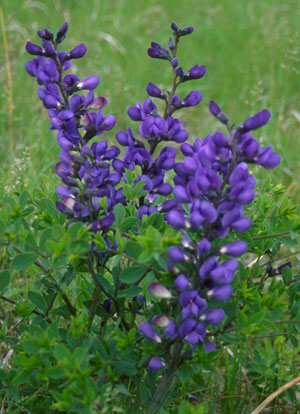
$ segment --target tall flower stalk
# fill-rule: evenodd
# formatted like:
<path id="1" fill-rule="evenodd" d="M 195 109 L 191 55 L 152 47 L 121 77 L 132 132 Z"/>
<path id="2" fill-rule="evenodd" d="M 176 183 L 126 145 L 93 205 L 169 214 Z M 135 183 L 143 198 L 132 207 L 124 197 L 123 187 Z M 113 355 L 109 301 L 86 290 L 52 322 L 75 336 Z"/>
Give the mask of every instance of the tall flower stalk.
<path id="1" fill-rule="evenodd" d="M 251 133 L 269 122 L 270 114 L 266 108 L 233 128 L 227 116 L 214 100 L 209 103 L 210 112 L 225 126 L 225 132 L 217 131 L 202 139 L 196 138 L 193 143 L 188 142 L 188 133 L 182 121 L 173 115 L 180 109 L 198 106 L 202 98 L 201 92 L 193 90 L 183 99 L 176 93 L 182 83 L 203 78 L 206 71 L 205 66 L 194 65 L 186 72 L 179 64 L 178 51 L 182 38 L 194 32 L 191 26 L 180 28 L 173 22 L 171 26 L 172 34 L 167 48 L 153 41 L 147 53 L 152 58 L 167 61 L 173 74 L 170 90 L 163 91 L 155 84 L 149 83 L 146 90 L 150 98 L 129 108 L 128 115 L 139 126 L 136 134 L 130 128 L 116 133 L 117 143 L 127 149 L 121 158 L 119 147 L 104 141 L 89 143 L 92 139 L 112 129 L 117 121 L 113 115 L 104 116 L 102 111 L 108 101 L 103 97 L 95 97 L 94 92 L 100 80 L 95 74 L 81 80 L 76 74 L 64 74 L 72 66 L 72 60 L 82 58 L 86 52 L 86 46 L 82 43 L 69 52 L 58 51 L 58 47 L 66 36 L 68 25 L 63 24 L 55 36 L 49 29 L 37 32 L 42 41 L 42 47 L 30 42 L 26 46 L 27 52 L 38 57 L 26 63 L 27 72 L 38 80 L 38 95 L 49 114 L 52 129 L 57 131 L 57 141 L 61 148 L 60 159 L 54 169 L 63 182 L 57 189 L 58 198 L 57 209 L 73 221 L 82 221 L 92 233 L 101 233 L 106 245 L 100 252 L 94 242 L 86 259 L 95 287 L 89 312 L 91 328 L 101 292 L 106 296 L 103 306 L 109 315 L 112 303 L 126 333 L 131 328 L 130 323 L 139 326 L 141 337 L 153 342 L 153 354 L 149 361 L 149 368 L 152 373 L 165 371 L 148 407 L 148 414 L 156 413 L 169 392 L 178 369 L 187 359 L 191 359 L 198 346 L 207 352 L 215 349 L 215 342 L 205 340 L 209 327 L 221 323 L 225 316 L 222 306 L 233 294 L 231 283 L 238 268 L 238 259 L 247 251 L 247 245 L 237 237 L 251 228 L 251 219 L 244 215 L 243 208 L 254 200 L 255 179 L 249 172 L 248 164 L 256 164 L 270 170 L 281 161 L 270 145 L 263 149 Z M 112 256 L 119 253 L 117 241 L 113 239 L 116 208 L 120 205 L 127 207 L 132 205 L 132 200 L 125 196 L 121 183 L 127 184 L 129 172 L 137 172 L 133 186 L 141 188 L 133 204 L 137 218 L 140 222 L 154 213 L 163 215 L 165 225 L 180 232 L 180 242 L 170 246 L 160 257 L 166 263 L 168 278 L 163 277 L 167 273 L 158 265 L 156 269 L 156 280 L 146 286 L 154 302 L 161 300 L 164 313 L 155 313 L 155 307 L 145 303 L 144 297 L 128 298 L 130 318 L 122 311 L 124 303 L 118 297 L 119 275 L 114 279 L 115 295 L 109 293 L 97 277 L 109 263 Z M 176 161 L 175 144 L 181 144 L 182 161 Z M 162 100 L 165 104 L 161 115 L 152 98 Z M 143 273 L 134 283 L 143 286 L 147 271 Z M 140 303 L 133 313 L 130 307 L 134 301 Z M 122 236 L 128 241 L 132 237 L 125 232 Z M 136 226 L 134 236 L 138 236 Z M 139 311 L 144 305 L 144 312 Z"/>

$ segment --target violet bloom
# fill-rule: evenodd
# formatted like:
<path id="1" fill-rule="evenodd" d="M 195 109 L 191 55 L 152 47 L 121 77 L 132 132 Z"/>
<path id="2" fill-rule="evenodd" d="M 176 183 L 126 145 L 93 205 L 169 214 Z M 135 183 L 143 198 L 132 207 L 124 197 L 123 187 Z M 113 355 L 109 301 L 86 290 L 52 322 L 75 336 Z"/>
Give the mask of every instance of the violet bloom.
<path id="1" fill-rule="evenodd" d="M 145 322 L 141 322 L 139 326 L 142 333 L 144 337 L 157 343 L 161 343 L 161 339 L 155 330 L 149 323 Z"/>
<path id="2" fill-rule="evenodd" d="M 95 89 L 98 85 L 100 81 L 98 77 L 99 76 L 93 75 L 79 82 L 76 86 L 76 87 L 81 90 L 88 89 L 86 90 L 91 90 Z"/>
<path id="3" fill-rule="evenodd" d="M 241 241 L 236 241 L 231 243 L 230 243 L 220 248 L 220 252 L 221 254 L 225 254 L 234 257 L 238 257 L 245 253 L 247 249 L 247 245 L 245 242 Z"/>
<path id="4" fill-rule="evenodd" d="M 202 96 L 201 92 L 193 91 L 191 91 L 188 96 L 185 97 L 182 101 L 182 106 L 187 107 L 195 106 L 199 104 L 202 98 Z"/>
<path id="5" fill-rule="evenodd" d="M 149 362 L 149 369 L 154 373 L 161 369 L 165 366 L 165 363 L 158 357 L 153 357 Z"/>
<path id="6" fill-rule="evenodd" d="M 245 133 L 250 131 L 255 130 L 265 125 L 269 120 L 271 116 L 270 112 L 266 109 L 264 109 L 251 117 L 238 127 L 238 129 L 241 133 Z"/>

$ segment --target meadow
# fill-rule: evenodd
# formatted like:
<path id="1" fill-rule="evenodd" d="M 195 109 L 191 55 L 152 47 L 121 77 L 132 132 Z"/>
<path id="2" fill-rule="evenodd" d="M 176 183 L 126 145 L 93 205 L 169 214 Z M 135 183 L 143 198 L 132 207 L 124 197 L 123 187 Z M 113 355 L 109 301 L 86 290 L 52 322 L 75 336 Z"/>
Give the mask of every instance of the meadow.
<path id="1" fill-rule="evenodd" d="M 281 163 L 273 170 L 253 168 L 258 179 L 257 201 L 248 211 L 256 226 L 243 238 L 252 254 L 247 256 L 240 268 L 240 276 L 234 287 L 238 292 L 233 305 L 228 304 L 226 311 L 231 317 L 228 332 L 225 325 L 214 332 L 222 334 L 222 349 L 205 356 L 196 353 L 197 364 L 184 367 L 179 372 L 179 393 L 173 392 L 169 405 L 160 408 L 159 414 L 219 414 L 251 413 L 267 396 L 299 374 L 299 321 L 300 317 L 299 266 L 300 139 L 300 9 L 298 0 L 190 0 L 185 2 L 177 0 L 48 0 L 40 1 L 18 0 L 0 0 L 0 126 L 1 194 L 17 197 L 25 190 L 34 197 L 40 193 L 52 200 L 56 199 L 55 188 L 61 182 L 54 172 L 60 150 L 46 112 L 36 94 L 36 85 L 25 70 L 25 64 L 30 58 L 25 49 L 27 40 L 37 42 L 36 31 L 45 27 L 56 30 L 66 21 L 70 26 L 63 50 L 70 50 L 80 43 L 85 43 L 88 49 L 85 59 L 74 61 L 72 68 L 81 78 L 94 74 L 101 78 L 96 92 L 109 100 L 104 112 L 112 114 L 117 118 L 116 126 L 104 136 L 112 146 L 116 144 L 115 133 L 135 124 L 127 115 L 127 108 L 147 99 L 146 86 L 150 81 L 166 91 L 171 83 L 171 70 L 163 62 L 149 58 L 147 50 L 153 40 L 167 46 L 172 20 L 182 26 L 194 26 L 194 33 L 179 51 L 180 62 L 186 69 L 197 64 L 206 66 L 206 76 L 194 82 L 193 88 L 203 93 L 202 104 L 179 115 L 189 130 L 189 139 L 201 138 L 221 127 L 208 108 L 211 98 L 218 103 L 234 124 L 238 124 L 265 107 L 272 113 L 270 122 L 255 134 L 262 146 L 269 144 L 281 155 Z M 86 403 L 86 410 L 76 411 L 66 405 L 72 395 L 56 397 L 55 413 L 121 413 L 120 404 L 129 413 L 140 412 L 131 402 L 131 381 L 119 383 L 110 396 L 108 387 L 99 400 Z M 36 272 L 30 267 L 25 279 L 21 268 L 13 265 L 14 275 L 10 289 L 0 279 L 0 291 L 8 300 L 4 306 L 11 306 L 30 291 L 45 288 L 36 284 Z M 300 390 L 298 383 L 260 412 L 278 414 L 295 414 L 299 412 Z M 16 409 L 16 397 L 12 391 L 6 395 L 0 413 L 38 412 L 38 391 L 30 403 L 24 398 Z M 264 271 L 267 264 L 286 262 L 285 257 L 291 257 L 292 270 L 287 269 L 271 284 Z M 13 306 L 1 315 L 3 320 L 8 317 L 9 333 L 28 316 L 24 309 L 15 315 Z M 64 285 L 73 303 L 78 295 L 87 298 L 88 292 L 79 281 L 77 287 Z M 16 253 L 5 247 L 1 256 L 1 272 L 7 271 Z M 4 322 L 0 331 L 0 362 L 7 354 L 10 342 L 3 339 Z M 63 226 L 63 218 L 54 218 L 55 212 L 47 223 Z M 190 86 L 187 81 L 179 89 L 183 97 L 190 92 Z M 75 332 L 81 322 L 65 322 Z M 130 346 L 119 332 L 118 345 Z M 35 312 L 43 310 L 44 306 L 33 300 Z M 111 374 L 111 383 L 117 383 L 116 377 Z M 43 401 L 45 414 L 50 407 Z M 0 382 L 4 371 L 0 368 Z M 58 298 L 58 306 L 64 302 Z M 82 298 L 79 307 L 84 308 Z"/>

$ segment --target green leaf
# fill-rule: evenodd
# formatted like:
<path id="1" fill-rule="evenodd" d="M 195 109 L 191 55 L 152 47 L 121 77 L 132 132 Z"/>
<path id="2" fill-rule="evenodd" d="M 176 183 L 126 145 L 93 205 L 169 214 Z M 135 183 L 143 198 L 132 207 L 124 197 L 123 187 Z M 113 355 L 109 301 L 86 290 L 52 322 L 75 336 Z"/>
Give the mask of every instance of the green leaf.
<path id="1" fill-rule="evenodd" d="M 29 340 L 23 340 L 22 343 L 23 349 L 31 355 L 37 354 L 40 348 L 39 344 L 35 341 L 31 339 L 27 339 Z"/>
<path id="2" fill-rule="evenodd" d="M 53 226 L 52 227 L 52 236 L 58 241 L 60 241 L 65 235 L 65 230 L 63 226 L 58 224 Z"/>
<path id="3" fill-rule="evenodd" d="M 29 291 L 28 294 L 28 298 L 36 307 L 40 309 L 44 312 L 46 311 L 47 307 L 47 305 L 43 297 L 39 294 L 33 291 Z"/>
<path id="4" fill-rule="evenodd" d="M 87 241 L 83 240 L 76 240 L 72 242 L 71 241 L 70 249 L 73 253 L 80 254 L 82 254 L 90 250 L 90 245 Z"/>
<path id="5" fill-rule="evenodd" d="M 0 292 L 2 292 L 6 289 L 10 282 L 10 274 L 8 270 L 3 270 L 0 274 Z"/>
<path id="6" fill-rule="evenodd" d="M 55 203 L 51 200 L 46 198 L 40 200 L 40 208 L 41 206 L 42 210 L 46 210 L 50 213 L 51 217 L 56 218 L 58 218 L 58 215 Z"/>
<path id="7" fill-rule="evenodd" d="M 122 272 L 121 271 L 120 278 L 121 282 L 125 283 L 126 284 L 132 284 L 138 281 L 147 271 L 144 266 L 135 266 L 124 269 Z"/>
<path id="8" fill-rule="evenodd" d="M 31 376 L 31 372 L 27 372 L 22 370 L 16 375 L 12 381 L 11 385 L 18 385 L 23 384 L 27 382 L 29 382 L 29 380 Z"/>
<path id="9" fill-rule="evenodd" d="M 61 305 L 52 312 L 55 315 L 59 315 L 65 317 L 66 319 L 70 319 L 71 314 L 69 308 L 65 305 Z"/>
<path id="10" fill-rule="evenodd" d="M 18 255 L 16 257 L 15 256 L 12 262 L 12 268 L 18 271 L 22 271 L 25 270 L 35 263 L 35 262 L 38 257 L 36 254 L 32 253 L 27 253 Z"/>
<path id="11" fill-rule="evenodd" d="M 118 361 L 114 362 L 116 372 L 120 375 L 124 374 L 125 375 L 130 376 L 134 376 L 137 372 L 137 371 L 136 367 L 132 364 L 128 362 L 124 361 Z"/>
<path id="12" fill-rule="evenodd" d="M 298 341 L 295 336 L 294 336 L 291 334 L 289 334 L 288 337 L 293 345 L 294 347 L 298 347 Z"/>
<path id="13" fill-rule="evenodd" d="M 1 235 L 4 231 L 6 227 L 3 221 L 1 219 L 0 222 L 0 233 Z"/>
<path id="14" fill-rule="evenodd" d="M 126 215 L 125 209 L 123 205 L 120 203 L 115 206 L 113 211 L 115 218 L 115 224 L 118 228 L 124 219 Z"/>
<path id="15" fill-rule="evenodd" d="M 265 313 L 265 309 L 263 309 L 254 314 L 248 319 L 248 323 L 249 325 L 254 324 L 258 324 L 264 319 Z"/>
<path id="16" fill-rule="evenodd" d="M 96 276 L 101 286 L 110 293 L 113 294 L 113 288 L 110 282 L 101 274 L 97 274 Z"/>
<path id="17" fill-rule="evenodd" d="M 51 378 L 52 379 L 60 379 L 64 377 L 65 375 L 65 370 L 60 366 L 56 366 L 51 368 L 46 372 L 47 377 Z"/>
<path id="18" fill-rule="evenodd" d="M 54 355 L 57 360 L 57 361 L 61 362 L 62 360 L 66 359 L 70 361 L 72 358 L 71 352 L 69 350 L 66 346 L 61 343 L 59 343 L 55 345 L 54 350 Z"/>
<path id="19" fill-rule="evenodd" d="M 286 285 L 287 284 L 291 281 L 293 277 L 291 268 L 289 266 L 285 266 L 282 272 L 282 275 L 283 281 Z"/>
<path id="20" fill-rule="evenodd" d="M 179 408 L 178 413 L 179 414 L 191 414 L 192 412 L 191 413 L 191 408 L 190 404 L 186 401 L 182 401 Z"/>
<path id="21" fill-rule="evenodd" d="M 139 295 L 142 290 L 143 289 L 137 286 L 132 287 L 127 289 L 121 290 L 118 293 L 118 298 L 125 298 L 123 297 L 131 298 Z"/>
<path id="22" fill-rule="evenodd" d="M 130 241 L 126 243 L 126 246 L 125 251 L 128 256 L 133 258 L 136 259 L 137 259 L 142 251 L 142 248 L 140 244 L 136 242 L 132 241 Z"/>
<path id="23" fill-rule="evenodd" d="M 137 218 L 133 217 L 128 217 L 119 225 L 120 230 L 126 231 L 131 228 L 134 227 L 137 221 Z"/>
<path id="24" fill-rule="evenodd" d="M 82 229 L 83 225 L 82 223 L 78 222 L 79 223 L 75 223 L 69 226 L 68 230 L 68 234 L 69 234 L 72 240 L 76 239 L 78 236 L 79 231 Z"/>
<path id="25" fill-rule="evenodd" d="M 209 409 L 209 405 L 208 401 L 206 401 L 199 404 L 194 408 L 192 410 L 192 414 L 208 414 L 210 413 Z"/>
<path id="26" fill-rule="evenodd" d="M 28 199 L 28 193 L 25 189 L 21 194 L 19 200 L 20 206 L 22 210 L 24 209 Z"/>
<path id="27" fill-rule="evenodd" d="M 116 387 L 120 393 L 125 395 L 130 396 L 132 395 L 126 388 L 124 385 L 125 384 L 116 384 Z"/>
<path id="28" fill-rule="evenodd" d="M 237 312 L 237 320 L 239 325 L 243 327 L 248 325 L 248 319 L 245 313 L 240 309 Z"/>
<path id="29" fill-rule="evenodd" d="M 125 184 L 123 188 L 123 193 L 125 197 L 129 200 L 133 200 L 135 197 L 134 198 L 134 193 L 132 188 L 129 184 Z"/>
<path id="30" fill-rule="evenodd" d="M 39 246 L 40 244 L 40 249 L 44 251 L 46 248 L 46 244 L 48 240 L 52 237 L 52 229 L 50 228 L 48 228 L 41 233 L 40 241 Z"/>

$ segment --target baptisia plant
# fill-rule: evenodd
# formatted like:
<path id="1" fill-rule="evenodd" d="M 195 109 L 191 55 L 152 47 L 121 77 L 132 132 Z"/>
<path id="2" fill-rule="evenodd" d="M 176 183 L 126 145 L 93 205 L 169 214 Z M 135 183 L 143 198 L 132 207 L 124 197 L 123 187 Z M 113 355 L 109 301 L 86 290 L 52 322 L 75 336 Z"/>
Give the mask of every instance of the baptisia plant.
<path id="1" fill-rule="evenodd" d="M 215 342 L 206 339 L 210 326 L 219 324 L 226 317 L 222 305 L 233 293 L 231 284 L 238 267 L 237 259 L 247 251 L 247 244 L 239 239 L 238 234 L 248 231 L 252 225 L 251 219 L 244 215 L 243 208 L 252 202 L 255 196 L 255 179 L 249 172 L 249 164 L 256 164 L 270 170 L 281 161 L 270 145 L 263 149 L 251 133 L 269 122 L 270 114 L 265 108 L 234 128 L 216 102 L 210 101 L 209 110 L 224 126 L 224 130 L 188 142 L 188 132 L 175 112 L 185 108 L 197 106 L 202 98 L 201 92 L 193 90 L 184 97 L 176 93 L 180 84 L 203 78 L 206 70 L 204 66 L 194 65 L 186 71 L 181 67 L 177 55 L 180 40 L 194 31 L 192 27 L 179 28 L 176 23 L 171 23 L 172 33 L 167 48 L 153 41 L 148 51 L 149 57 L 166 61 L 172 71 L 172 86 L 165 92 L 151 82 L 146 88 L 149 98 L 142 104 L 138 102 L 128 109 L 129 118 L 138 124 L 138 133 L 133 132 L 131 128 L 116 133 L 117 143 L 127 149 L 121 158 L 119 147 L 104 141 L 89 143 L 92 139 L 112 129 L 116 121 L 113 115 L 104 116 L 102 110 L 107 102 L 105 98 L 93 96 L 100 79 L 95 74 L 82 80 L 76 75 L 63 73 L 71 68 L 72 60 L 85 56 L 86 47 L 82 44 L 67 52 L 58 52 L 58 45 L 65 39 L 67 28 L 66 22 L 55 35 L 47 29 L 37 32 L 42 41 L 42 47 L 29 42 L 26 46 L 28 53 L 39 56 L 26 64 L 27 72 L 38 79 L 38 95 L 49 112 L 52 129 L 57 130 L 57 140 L 61 148 L 60 161 L 54 168 L 63 183 L 56 189 L 60 199 L 57 203 L 57 209 L 73 221 L 82 221 L 93 234 L 101 233 L 107 246 L 99 252 L 96 243 L 91 243 L 91 254 L 86 261 L 95 281 L 95 271 L 113 266 L 111 259 L 114 254 L 121 258 L 123 250 L 117 241 L 114 224 L 118 207 L 129 208 L 137 218 L 131 232 L 124 230 L 121 237 L 127 241 L 138 241 L 147 219 L 154 215 L 164 217 L 163 229 L 172 228 L 180 234 L 175 245 L 169 241 L 168 246 L 149 262 L 135 259 L 137 263 L 155 270 L 155 279 L 148 283 L 145 272 L 137 278 L 132 276 L 133 284 L 144 288 L 144 295 L 129 297 L 127 301 L 129 311 L 124 310 L 124 299 L 118 298 L 119 279 L 114 277 L 114 294 L 107 294 L 106 288 L 97 282 L 92 303 L 99 301 L 99 290 L 106 295 L 103 306 L 110 314 L 112 303 L 126 333 L 137 324 L 144 339 L 153 341 L 153 354 L 147 359 L 151 373 L 163 372 L 148 408 L 148 413 L 155 413 L 168 393 L 177 370 L 187 359 L 191 359 L 198 345 L 207 352 L 215 349 Z M 133 201 L 124 190 L 129 181 L 129 171 L 134 175 L 133 188 L 138 188 L 138 197 Z M 163 101 L 163 109 L 161 113 L 151 97 Z M 176 162 L 176 148 L 180 145 L 181 155 Z M 124 268 L 126 262 L 119 261 L 119 266 Z"/>

